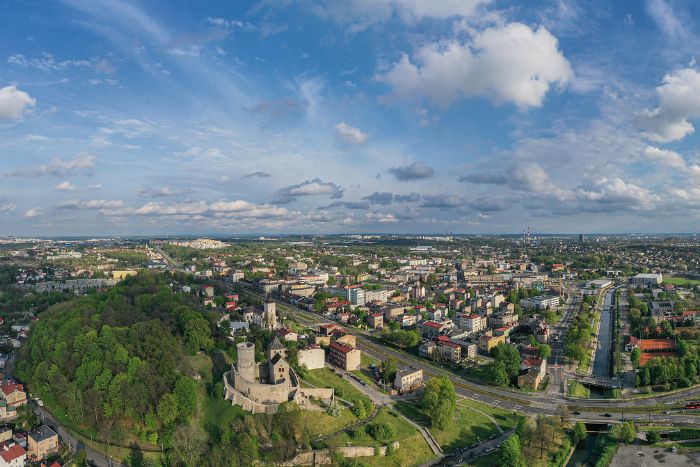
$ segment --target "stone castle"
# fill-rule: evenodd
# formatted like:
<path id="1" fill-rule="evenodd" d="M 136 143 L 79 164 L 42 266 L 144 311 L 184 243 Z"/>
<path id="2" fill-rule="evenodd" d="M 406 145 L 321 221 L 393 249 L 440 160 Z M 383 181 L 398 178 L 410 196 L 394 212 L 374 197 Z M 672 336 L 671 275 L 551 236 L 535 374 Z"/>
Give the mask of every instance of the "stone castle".
<path id="1" fill-rule="evenodd" d="M 332 388 L 300 388 L 298 377 L 287 361 L 286 347 L 275 337 L 268 352 L 267 361 L 256 363 L 255 358 L 255 344 L 251 342 L 244 342 L 237 344 L 237 362 L 231 366 L 231 370 L 223 375 L 224 391 L 224 398 L 252 413 L 276 413 L 281 403 L 293 401 L 305 410 L 318 411 L 324 411 L 323 407 L 313 402 L 313 399 L 327 405 L 333 401 L 334 393 Z"/>

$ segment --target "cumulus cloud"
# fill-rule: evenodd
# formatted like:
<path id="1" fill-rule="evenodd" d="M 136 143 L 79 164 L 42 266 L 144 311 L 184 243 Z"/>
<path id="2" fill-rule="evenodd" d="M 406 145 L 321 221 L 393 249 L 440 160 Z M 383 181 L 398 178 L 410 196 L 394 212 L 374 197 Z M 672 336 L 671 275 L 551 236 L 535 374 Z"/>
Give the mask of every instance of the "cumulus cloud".
<path id="1" fill-rule="evenodd" d="M 349 125 L 344 122 L 341 122 L 335 126 L 336 131 L 339 137 L 350 143 L 357 144 L 361 144 L 367 141 L 368 135 L 358 128 L 353 127 Z"/>
<path id="2" fill-rule="evenodd" d="M 64 181 L 54 186 L 55 189 L 61 191 L 73 191 L 77 190 L 77 186 L 76 186 L 72 183 L 68 181 Z"/>
<path id="3" fill-rule="evenodd" d="M 64 201 L 58 205 L 58 209 L 109 209 L 120 208 L 125 204 L 120 200 L 105 200 L 101 199 L 89 200 L 72 199 Z"/>
<path id="4" fill-rule="evenodd" d="M 354 210 L 364 210 L 369 208 L 369 203 L 363 202 L 336 201 L 328 205 L 319 209 L 336 209 L 338 208 Z"/>
<path id="5" fill-rule="evenodd" d="M 307 180 L 302 183 L 285 187 L 277 191 L 277 197 L 272 204 L 286 204 L 295 201 L 297 197 L 327 195 L 332 199 L 338 199 L 343 197 L 344 190 L 339 186 L 331 182 L 323 182 L 319 177 L 311 180 Z"/>
<path id="6" fill-rule="evenodd" d="M 7 86 L 0 89 L 0 121 L 5 120 L 19 120 L 28 110 L 36 105 L 36 99 L 32 97 L 27 93 L 16 88 L 16 86 Z"/>
<path id="7" fill-rule="evenodd" d="M 442 108 L 447 108 L 462 98 L 471 97 L 485 97 L 497 104 L 512 103 L 522 109 L 541 106 L 546 94 L 552 85 L 562 87 L 573 78 L 573 72 L 568 61 L 559 49 L 557 39 L 543 26 L 535 30 L 521 23 L 511 23 L 501 26 L 492 27 L 476 34 L 471 42 L 463 43 L 454 40 L 429 44 L 422 47 L 414 54 L 413 60 L 404 54 L 390 69 L 377 75 L 377 79 L 390 85 L 397 96 L 417 100 L 428 99 Z"/>
<path id="8" fill-rule="evenodd" d="M 40 216 L 41 216 L 41 211 L 39 207 L 33 207 L 25 212 L 23 216 L 24 218 L 29 219 L 36 218 Z"/>
<path id="9" fill-rule="evenodd" d="M 90 172 L 94 166 L 95 156 L 87 153 L 82 153 L 72 160 L 63 160 L 59 158 L 54 158 L 47 164 L 13 172 L 8 175 L 22 177 L 36 177 L 50 175 L 58 177 L 67 175 L 77 171 L 83 171 Z"/>
<path id="10" fill-rule="evenodd" d="M 643 131 L 644 136 L 652 141 L 664 143 L 681 139 L 695 131 L 694 126 L 689 120 L 700 116 L 700 72 L 694 68 L 685 68 L 664 76 L 662 85 L 656 88 L 659 101 L 659 106 L 653 109 L 644 109 L 637 116 L 636 123 Z"/>
<path id="11" fill-rule="evenodd" d="M 578 190 L 578 198 L 583 201 L 588 203 L 583 204 L 584 209 L 595 212 L 602 211 L 609 211 L 629 209 L 640 210 L 649 210 L 654 208 L 659 200 L 658 195 L 654 194 L 649 190 L 633 183 L 627 182 L 619 178 L 610 178 L 602 177 L 587 187 L 584 187 Z"/>
<path id="12" fill-rule="evenodd" d="M 677 168 L 684 168 L 686 165 L 685 159 L 681 155 L 674 151 L 670 150 L 662 149 L 652 146 L 648 146 L 643 150 L 643 155 L 648 159 L 659 164 L 666 165 Z"/>
<path id="13" fill-rule="evenodd" d="M 440 194 L 436 195 L 423 195 L 423 201 L 421 204 L 422 207 L 435 208 L 455 208 L 464 205 L 466 201 L 464 197 L 457 195 L 453 195 Z"/>
<path id="14" fill-rule="evenodd" d="M 408 181 L 428 178 L 432 177 L 434 170 L 422 162 L 415 162 L 409 165 L 396 167 L 389 169 L 389 172 L 393 174 L 399 181 Z"/>
<path id="15" fill-rule="evenodd" d="M 5 214 L 7 214 L 13 212 L 16 208 L 16 204 L 12 202 L 0 200 L 0 213 Z"/>
<path id="16" fill-rule="evenodd" d="M 393 202 L 394 194 L 387 192 L 375 192 L 370 195 L 364 197 L 361 199 L 367 200 L 371 204 L 388 205 Z"/>

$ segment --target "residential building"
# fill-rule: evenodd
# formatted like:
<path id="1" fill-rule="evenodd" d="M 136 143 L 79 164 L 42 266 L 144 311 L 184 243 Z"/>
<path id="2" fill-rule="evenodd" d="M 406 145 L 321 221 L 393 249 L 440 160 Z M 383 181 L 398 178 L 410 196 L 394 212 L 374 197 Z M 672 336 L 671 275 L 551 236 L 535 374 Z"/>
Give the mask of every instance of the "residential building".
<path id="1" fill-rule="evenodd" d="M 433 321 L 428 320 L 420 324 L 420 331 L 422 336 L 426 338 L 435 338 L 440 335 L 445 334 L 448 330 L 446 323 L 440 323 Z"/>
<path id="2" fill-rule="evenodd" d="M 28 433 L 27 439 L 28 445 L 27 453 L 30 460 L 34 461 L 43 459 L 59 450 L 59 441 L 57 433 L 45 424 Z"/>
<path id="3" fill-rule="evenodd" d="M 487 324 L 487 318 L 476 314 L 472 314 L 468 315 L 463 314 L 459 316 L 459 327 L 462 329 L 466 329 L 467 331 L 475 333 L 480 332 L 486 328 Z"/>
<path id="4" fill-rule="evenodd" d="M 413 391 L 423 386 L 423 370 L 407 367 L 397 370 L 394 382 L 394 388 L 401 394 Z"/>
<path id="5" fill-rule="evenodd" d="M 346 371 L 352 371 L 360 368 L 361 352 L 360 350 L 338 342 L 332 342 L 329 346 L 329 352 L 328 359 L 330 363 Z"/>
<path id="6" fill-rule="evenodd" d="M 433 358 L 437 351 L 437 346 L 435 342 L 431 340 L 423 340 L 419 346 L 419 356 L 426 358 Z"/>
<path id="7" fill-rule="evenodd" d="M 13 381 L 8 381 L 1 385 L 0 386 L 0 397 L 6 402 L 8 406 L 19 406 L 23 405 L 27 403 L 27 398 L 26 393 L 22 384 L 19 384 Z"/>
<path id="8" fill-rule="evenodd" d="M 448 360 L 452 362 L 458 362 L 461 358 L 461 346 L 458 344 L 451 341 L 445 336 L 440 336 L 447 338 L 444 340 L 439 338 L 436 343 L 440 354 L 443 358 Z"/>
<path id="9" fill-rule="evenodd" d="M 370 313 L 367 317 L 367 321 L 370 327 L 375 328 L 383 328 L 384 322 L 384 317 L 385 316 L 380 313 Z"/>
<path id="10" fill-rule="evenodd" d="M 27 459 L 27 453 L 25 449 L 18 444 L 9 441 L 5 441 L 0 446 L 0 467 L 21 467 L 25 466 Z"/>
<path id="11" fill-rule="evenodd" d="M 506 335 L 494 336 L 485 335 L 480 337 L 479 342 L 479 351 L 485 354 L 489 354 L 493 348 L 500 344 L 506 342 Z"/>

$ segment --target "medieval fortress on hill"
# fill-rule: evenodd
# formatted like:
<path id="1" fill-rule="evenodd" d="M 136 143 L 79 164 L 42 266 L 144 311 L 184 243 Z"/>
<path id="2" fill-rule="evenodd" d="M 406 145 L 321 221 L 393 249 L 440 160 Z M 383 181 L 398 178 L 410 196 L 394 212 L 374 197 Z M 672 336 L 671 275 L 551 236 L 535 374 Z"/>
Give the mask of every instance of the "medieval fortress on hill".
<path id="1" fill-rule="evenodd" d="M 252 413 L 276 413 L 281 403 L 293 401 L 305 410 L 316 411 L 324 411 L 323 407 L 312 401 L 314 399 L 328 405 L 333 401 L 334 393 L 333 388 L 301 388 L 297 375 L 286 360 L 287 351 L 283 344 L 275 337 L 268 352 L 268 361 L 256 363 L 255 358 L 255 344 L 251 342 L 244 342 L 237 344 L 237 362 L 231 366 L 231 370 L 223 375 L 224 391 L 224 398 Z M 260 321 L 263 328 L 273 330 L 277 328 L 275 303 L 268 299 L 261 309 L 255 309 L 254 314 Z"/>

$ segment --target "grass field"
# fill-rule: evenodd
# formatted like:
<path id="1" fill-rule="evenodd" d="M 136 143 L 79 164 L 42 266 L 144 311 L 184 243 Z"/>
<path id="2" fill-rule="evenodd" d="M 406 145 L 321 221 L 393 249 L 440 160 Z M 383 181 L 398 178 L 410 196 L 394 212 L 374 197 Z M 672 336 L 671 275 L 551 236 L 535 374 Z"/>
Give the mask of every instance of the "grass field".
<path id="1" fill-rule="evenodd" d="M 398 402 L 397 407 L 402 413 L 419 424 L 428 428 L 435 439 L 447 453 L 454 451 L 459 448 L 485 440 L 492 436 L 500 433 L 494 422 L 482 413 L 490 415 L 495 419 L 497 424 L 504 429 L 510 428 L 515 422 L 511 412 L 482 404 L 477 404 L 472 401 L 459 400 L 454 420 L 449 425 L 444 431 L 430 427 L 430 419 L 421 412 L 416 404 L 407 402 Z"/>
<path id="2" fill-rule="evenodd" d="M 377 457 L 357 458 L 362 464 L 370 466 L 404 466 L 421 465 L 434 457 L 430 448 L 418 431 L 395 412 L 387 407 L 382 407 L 377 416 L 371 423 L 380 423 L 390 426 L 394 435 L 392 440 L 400 443 L 400 448 L 388 457 Z M 377 447 L 383 445 L 367 434 L 365 425 L 352 430 L 352 434 L 343 432 L 327 440 L 326 444 L 330 447 L 336 447 L 349 445 L 362 446 L 373 446 Z"/>
<path id="3" fill-rule="evenodd" d="M 680 286 L 695 286 L 700 285 L 700 279 L 692 279 L 676 276 L 664 276 L 663 280 L 663 284 L 673 285 Z"/>
<path id="4" fill-rule="evenodd" d="M 590 398 L 590 390 L 582 384 L 577 381 L 571 380 L 568 383 L 567 394 L 572 397 L 583 398 Z"/>
<path id="5" fill-rule="evenodd" d="M 332 387 L 335 391 L 337 396 L 354 404 L 358 400 L 363 397 L 363 394 L 350 383 L 342 377 L 337 374 L 332 372 L 329 368 L 322 368 L 308 371 L 304 380 L 308 383 L 315 387 L 327 388 Z"/>

